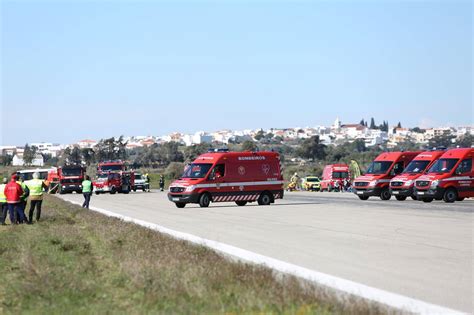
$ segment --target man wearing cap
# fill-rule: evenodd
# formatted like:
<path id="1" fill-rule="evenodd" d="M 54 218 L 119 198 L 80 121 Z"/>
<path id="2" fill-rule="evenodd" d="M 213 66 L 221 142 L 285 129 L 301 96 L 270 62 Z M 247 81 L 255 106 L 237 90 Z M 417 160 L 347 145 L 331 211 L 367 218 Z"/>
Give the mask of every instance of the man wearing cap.
<path id="1" fill-rule="evenodd" d="M 24 193 L 22 187 L 17 183 L 18 177 L 15 173 L 11 178 L 11 180 L 5 187 L 4 192 L 8 206 L 9 213 L 10 217 L 11 224 L 17 224 L 16 213 L 21 217 L 17 219 L 20 223 L 25 221 L 25 219 L 23 211 L 19 211 L 20 205 L 21 197 Z"/>
<path id="2" fill-rule="evenodd" d="M 5 190 L 6 184 L 8 183 L 8 179 L 5 177 L 0 185 L 0 209 L 1 213 L 0 222 L 1 225 L 5 225 L 5 223 L 7 215 L 8 208 L 6 196 L 4 192 Z"/>
<path id="3" fill-rule="evenodd" d="M 36 171 L 33 175 L 33 179 L 26 182 L 25 183 L 28 188 L 30 192 L 29 197 L 30 203 L 29 218 L 28 223 L 31 224 L 33 223 L 33 215 L 36 207 L 36 221 L 40 220 L 41 213 L 41 209 L 43 198 L 43 190 L 48 188 L 44 181 L 39 178 L 40 174 Z"/>

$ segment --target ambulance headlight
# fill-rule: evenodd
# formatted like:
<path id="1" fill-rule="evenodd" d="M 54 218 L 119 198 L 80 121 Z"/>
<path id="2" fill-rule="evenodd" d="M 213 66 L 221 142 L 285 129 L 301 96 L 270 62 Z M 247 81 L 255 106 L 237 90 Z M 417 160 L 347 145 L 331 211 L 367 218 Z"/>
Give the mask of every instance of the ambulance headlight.
<path id="1" fill-rule="evenodd" d="M 197 187 L 194 185 L 190 185 L 192 186 L 188 186 L 185 190 L 187 192 L 191 192 Z"/>
<path id="2" fill-rule="evenodd" d="M 378 181 L 376 180 L 372 181 L 370 181 L 368 186 L 371 187 L 373 187 L 377 185 Z"/>
<path id="3" fill-rule="evenodd" d="M 413 180 L 409 180 L 404 183 L 405 186 L 409 186 L 413 184 Z"/>
<path id="4" fill-rule="evenodd" d="M 430 187 L 431 189 L 435 189 L 439 184 L 439 180 L 434 180 L 433 182 L 432 180 Z"/>

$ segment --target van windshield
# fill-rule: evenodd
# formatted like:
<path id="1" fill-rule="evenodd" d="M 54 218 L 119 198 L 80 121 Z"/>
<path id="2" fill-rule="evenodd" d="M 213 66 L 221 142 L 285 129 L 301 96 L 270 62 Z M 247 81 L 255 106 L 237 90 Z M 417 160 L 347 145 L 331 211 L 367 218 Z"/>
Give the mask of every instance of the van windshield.
<path id="1" fill-rule="evenodd" d="M 404 173 L 418 174 L 423 172 L 426 168 L 429 165 L 430 161 L 424 160 L 413 160 L 413 161 L 409 163 L 409 164 L 403 172 Z"/>
<path id="2" fill-rule="evenodd" d="M 195 163 L 188 165 L 181 177 L 182 178 L 204 178 L 209 171 L 212 166 L 212 164 L 200 163 Z"/>
<path id="3" fill-rule="evenodd" d="M 333 178 L 348 178 L 348 172 L 333 172 L 332 175 Z"/>
<path id="4" fill-rule="evenodd" d="M 440 159 L 434 163 L 432 167 L 429 169 L 428 173 L 448 173 L 452 170 L 459 160 L 460 159 L 450 159 L 442 158 L 444 159 Z"/>
<path id="5" fill-rule="evenodd" d="M 366 174 L 385 174 L 389 170 L 391 165 L 392 165 L 393 161 L 375 161 L 373 162 L 372 162 L 367 171 Z"/>

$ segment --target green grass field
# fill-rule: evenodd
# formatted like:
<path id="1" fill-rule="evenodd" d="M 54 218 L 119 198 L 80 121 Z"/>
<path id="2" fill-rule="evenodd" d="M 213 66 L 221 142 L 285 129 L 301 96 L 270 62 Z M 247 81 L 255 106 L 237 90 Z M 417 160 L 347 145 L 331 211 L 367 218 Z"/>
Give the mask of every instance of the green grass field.
<path id="1" fill-rule="evenodd" d="M 61 314 L 82 314 L 123 313 L 132 314 L 155 313 L 178 314 L 331 314 L 335 313 L 376 314 L 387 312 L 383 308 L 352 298 L 337 298 L 326 290 L 312 286 L 293 277 L 280 275 L 276 277 L 272 271 L 266 268 L 232 261 L 202 246 L 196 246 L 138 226 L 92 212 L 62 201 L 54 196 L 46 196 L 42 221 L 32 225 L 0 226 L 0 313 Z"/>

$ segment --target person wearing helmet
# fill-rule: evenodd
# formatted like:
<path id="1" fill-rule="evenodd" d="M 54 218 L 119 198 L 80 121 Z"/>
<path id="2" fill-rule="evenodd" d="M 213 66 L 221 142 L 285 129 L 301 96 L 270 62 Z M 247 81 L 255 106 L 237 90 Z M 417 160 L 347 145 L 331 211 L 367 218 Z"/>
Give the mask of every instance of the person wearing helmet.
<path id="1" fill-rule="evenodd" d="M 29 224 L 33 224 L 33 215 L 36 207 L 36 221 L 40 221 L 42 203 L 43 199 L 43 190 L 46 190 L 48 187 L 44 181 L 40 179 L 40 175 L 37 171 L 33 175 L 33 179 L 26 182 L 26 186 L 27 186 L 30 192 L 29 200 L 30 200 L 29 220 Z"/>
<path id="2" fill-rule="evenodd" d="M 297 172 L 295 172 L 293 176 L 292 176 L 290 180 L 293 184 L 294 183 L 296 189 L 299 190 L 300 188 L 300 177 L 299 177 Z"/>
<path id="3" fill-rule="evenodd" d="M 5 176 L 2 181 L 2 184 L 0 184 L 0 207 L 1 212 L 0 223 L 1 225 L 5 225 L 6 217 L 7 217 L 8 207 L 7 201 L 5 193 L 5 189 L 7 182 L 8 184 L 8 180 Z"/>

